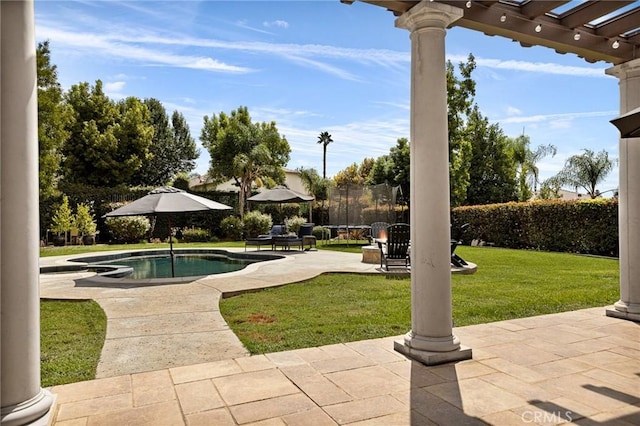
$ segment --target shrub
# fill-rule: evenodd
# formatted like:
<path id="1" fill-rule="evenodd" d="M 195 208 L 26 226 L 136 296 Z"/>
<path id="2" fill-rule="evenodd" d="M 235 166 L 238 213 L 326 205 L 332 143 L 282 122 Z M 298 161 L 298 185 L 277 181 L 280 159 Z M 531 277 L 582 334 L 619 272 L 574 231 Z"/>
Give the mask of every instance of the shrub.
<path id="1" fill-rule="evenodd" d="M 293 216 L 293 217 L 285 219 L 285 223 L 287 231 L 293 233 L 298 234 L 300 229 L 301 225 L 307 222 L 306 219 L 298 216 Z"/>
<path id="2" fill-rule="evenodd" d="M 52 222 L 51 230 L 59 234 L 64 234 L 66 241 L 66 233 L 72 229 L 73 223 L 73 217 L 71 209 L 69 205 L 69 200 L 67 196 L 63 196 L 62 204 L 58 207 L 54 216 Z"/>
<path id="3" fill-rule="evenodd" d="M 313 236 L 315 236 L 317 240 L 322 240 L 329 239 L 330 237 L 330 230 L 321 226 L 315 226 L 312 231 Z"/>
<path id="4" fill-rule="evenodd" d="M 182 231 L 182 237 L 184 241 L 188 243 L 193 242 L 205 242 L 209 241 L 211 237 L 210 233 L 206 230 L 199 228 L 188 228 Z"/>
<path id="5" fill-rule="evenodd" d="M 243 226 L 244 226 L 242 221 L 239 217 L 233 216 L 229 216 L 224 218 L 220 223 L 221 230 L 224 236 L 232 240 L 237 241 L 242 239 Z"/>
<path id="6" fill-rule="evenodd" d="M 91 213 L 88 204 L 81 203 L 76 206 L 75 225 L 80 235 L 84 236 L 95 235 L 97 230 L 97 225 Z"/>
<path id="7" fill-rule="evenodd" d="M 108 229 L 111 235 L 116 242 L 129 243 L 136 243 L 143 239 L 150 228 L 150 222 L 145 216 L 129 216 L 127 217 L 113 217 L 107 218 L 106 223 Z"/>
<path id="8" fill-rule="evenodd" d="M 473 239 L 480 239 L 504 248 L 518 248 L 612 256 L 618 256 L 618 203 L 616 199 L 596 199 L 592 200 L 566 201 L 556 200 L 460 207 L 452 210 L 452 228 L 467 223 L 471 224 L 463 233 L 463 240 L 468 243 Z"/>
<path id="9" fill-rule="evenodd" d="M 244 229 L 246 237 L 256 237 L 262 234 L 268 234 L 272 226 L 273 222 L 271 216 L 254 210 L 245 214 L 244 219 Z"/>

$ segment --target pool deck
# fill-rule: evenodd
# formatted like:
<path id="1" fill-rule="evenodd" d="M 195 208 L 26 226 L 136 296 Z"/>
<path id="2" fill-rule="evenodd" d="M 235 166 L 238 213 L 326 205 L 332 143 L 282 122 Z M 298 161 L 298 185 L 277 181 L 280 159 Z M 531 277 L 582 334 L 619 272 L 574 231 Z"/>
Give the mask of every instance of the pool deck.
<path id="1" fill-rule="evenodd" d="M 323 272 L 350 272 L 378 273 L 376 265 L 362 263 L 360 255 L 319 250 L 310 252 L 288 252 L 285 259 L 253 265 L 243 271 L 177 284 L 119 284 L 115 286 L 89 280 L 90 272 L 41 276 L 41 297 L 72 299 L 95 299 L 108 316 L 107 335 L 96 380 L 52 387 L 57 399 L 49 424 L 62 426 L 89 425 L 323 425 L 544 424 L 625 425 L 640 424 L 640 324 L 605 316 L 605 307 L 457 328 L 454 333 L 473 350 L 473 360 L 432 367 L 413 362 L 393 350 L 393 344 L 400 336 L 253 356 L 249 356 L 218 312 L 218 301 L 223 293 L 253 290 L 309 279 Z M 63 258 L 43 258 L 43 262 L 61 262 Z"/>
<path id="2" fill-rule="evenodd" d="M 248 352 L 230 329 L 219 312 L 219 301 L 222 296 L 307 280 L 325 272 L 344 272 L 377 273 L 376 265 L 361 263 L 361 255 L 322 250 L 275 252 L 261 250 L 258 254 L 283 254 L 283 259 L 254 263 L 239 271 L 196 279 L 157 279 L 129 281 L 125 279 L 101 278 L 90 272 L 79 272 L 71 274 L 42 274 L 40 280 L 41 298 L 94 299 L 107 315 L 107 334 L 96 376 L 100 378 L 233 358 L 241 356 L 248 356 Z M 88 257 L 88 255 L 41 258 L 41 266 L 65 264 L 68 258 Z M 226 250 L 244 253 L 244 247 Z"/>

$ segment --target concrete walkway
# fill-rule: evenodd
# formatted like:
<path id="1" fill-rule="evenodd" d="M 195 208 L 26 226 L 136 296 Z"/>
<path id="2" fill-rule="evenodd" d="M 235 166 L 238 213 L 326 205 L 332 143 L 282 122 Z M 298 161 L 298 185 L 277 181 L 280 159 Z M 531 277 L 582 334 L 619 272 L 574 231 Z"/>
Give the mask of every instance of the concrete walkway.
<path id="1" fill-rule="evenodd" d="M 188 337 L 195 340 L 232 335 L 214 308 L 208 305 L 224 291 L 232 291 L 305 279 L 325 270 L 375 271 L 375 265 L 360 264 L 359 256 L 321 251 L 294 254 L 289 258 L 224 278 L 209 278 L 190 283 L 149 287 L 111 288 L 64 283 L 64 279 L 42 277 L 43 296 L 95 297 L 107 312 L 120 316 L 109 320 L 108 340 L 119 341 L 122 351 L 131 343 L 139 353 L 129 352 L 125 358 L 153 360 L 129 364 L 138 371 L 115 373 L 127 368 L 117 357 L 102 364 L 101 379 L 53 387 L 57 400 L 50 423 L 54 425 L 338 425 L 453 425 L 472 424 L 515 425 L 531 424 L 640 425 L 640 324 L 604 316 L 606 307 L 457 328 L 455 332 L 473 351 L 473 360 L 430 368 L 408 360 L 393 350 L 393 341 L 401 336 L 253 356 L 249 356 L 232 338 L 202 350 L 195 358 L 220 357 L 189 363 L 191 349 L 156 357 L 157 351 L 176 346 L 179 341 L 191 346 Z M 176 336 L 189 322 L 182 316 L 191 302 L 190 313 L 217 320 L 209 329 L 184 331 L 184 340 Z M 168 332 L 160 332 L 148 319 L 159 319 Z M 145 338 L 164 344 L 144 346 Z M 234 347 L 226 355 L 220 346 Z"/>
<path id="2" fill-rule="evenodd" d="M 247 351 L 229 328 L 219 312 L 219 300 L 222 294 L 230 294 L 307 280 L 324 272 L 341 271 L 377 273 L 376 265 L 361 263 L 361 255 L 320 250 L 305 252 L 290 251 L 282 260 L 255 263 L 240 271 L 222 275 L 213 275 L 202 279 L 175 284 L 167 284 L 160 280 L 150 280 L 143 284 L 132 284 L 125 279 L 95 279 L 94 273 L 46 274 L 41 275 L 41 298 L 92 299 L 98 302 L 107 315 L 107 335 L 95 377 L 100 378 L 220 360 L 249 355 Z M 64 263 L 70 258 L 86 256 L 41 258 L 41 266 Z M 243 251 L 243 249 L 227 249 L 231 251 Z"/>

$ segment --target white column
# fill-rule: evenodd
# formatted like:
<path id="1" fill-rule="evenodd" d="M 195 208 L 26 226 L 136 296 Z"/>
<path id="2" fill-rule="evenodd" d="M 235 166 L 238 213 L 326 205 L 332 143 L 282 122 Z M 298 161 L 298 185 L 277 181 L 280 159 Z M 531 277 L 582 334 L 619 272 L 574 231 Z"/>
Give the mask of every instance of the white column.
<path id="1" fill-rule="evenodd" d="M 452 306 L 450 252 L 450 217 L 448 143 L 445 44 L 446 26 L 463 16 L 462 9 L 424 0 L 396 19 L 396 26 L 410 30 L 412 51 L 411 64 L 411 128 L 410 132 L 411 166 L 411 247 L 412 328 L 403 341 L 395 342 L 395 350 L 428 365 L 437 364 L 471 358 L 471 349 L 461 347 L 458 338 L 452 333 Z"/>
<path id="2" fill-rule="evenodd" d="M 1 84 L 0 155 L 0 237 L 1 369 L 1 408 L 2 426 L 43 423 L 53 401 L 51 394 L 40 387 L 39 266 L 38 167 L 37 104 L 36 58 L 34 31 L 34 4 L 32 0 L 0 2 L 0 67 Z"/>
<path id="3" fill-rule="evenodd" d="M 613 309 L 608 309 L 606 313 L 610 316 L 640 321 L 640 138 L 619 139 L 619 251 L 620 273 L 620 300 L 616 302 Z M 615 76 L 619 79 L 620 99 L 620 115 L 640 107 L 640 58 L 608 69 L 607 74 Z"/>

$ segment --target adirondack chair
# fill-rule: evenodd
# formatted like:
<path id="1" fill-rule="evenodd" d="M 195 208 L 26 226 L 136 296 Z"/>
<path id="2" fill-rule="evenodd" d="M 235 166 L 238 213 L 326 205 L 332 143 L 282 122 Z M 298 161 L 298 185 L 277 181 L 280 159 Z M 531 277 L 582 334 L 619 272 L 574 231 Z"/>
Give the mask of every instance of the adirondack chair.
<path id="1" fill-rule="evenodd" d="M 409 224 L 399 223 L 388 226 L 386 233 L 387 237 L 386 242 L 378 240 L 380 254 L 381 268 L 388 271 L 391 268 L 402 268 L 407 269 L 410 264 L 409 247 L 410 249 L 410 228 Z"/>
<path id="2" fill-rule="evenodd" d="M 387 222 L 375 222 L 371 224 L 369 236 L 370 244 L 377 239 L 382 238 L 386 238 L 386 235 L 380 235 L 386 233 L 386 230 L 389 225 Z"/>

